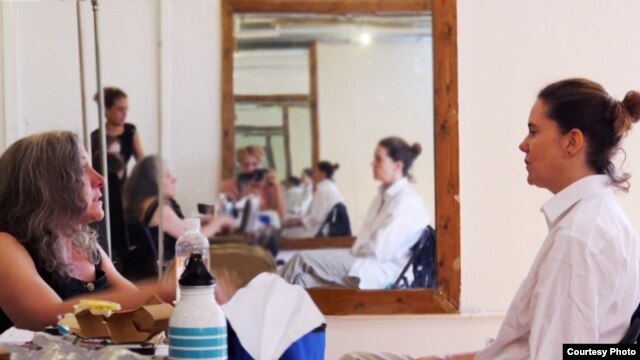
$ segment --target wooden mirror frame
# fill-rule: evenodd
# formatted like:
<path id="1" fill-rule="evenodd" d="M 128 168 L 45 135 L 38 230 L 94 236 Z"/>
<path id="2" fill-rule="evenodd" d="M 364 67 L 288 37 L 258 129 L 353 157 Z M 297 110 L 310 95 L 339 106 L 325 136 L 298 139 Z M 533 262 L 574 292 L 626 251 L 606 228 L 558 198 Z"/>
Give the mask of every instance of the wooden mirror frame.
<path id="1" fill-rule="evenodd" d="M 434 143 L 436 224 L 437 234 L 437 284 L 435 289 L 385 290 L 364 290 L 333 288 L 313 288 L 308 291 L 324 315 L 457 313 L 459 308 L 460 292 L 460 215 L 458 197 L 459 191 L 457 41 L 456 0 L 227 0 L 223 0 L 221 5 L 222 47 L 221 85 L 222 89 L 222 175 L 225 179 L 233 174 L 234 150 L 233 55 L 234 47 L 233 14 L 239 12 L 342 14 L 368 14 L 428 11 L 432 13 L 434 92 Z"/>

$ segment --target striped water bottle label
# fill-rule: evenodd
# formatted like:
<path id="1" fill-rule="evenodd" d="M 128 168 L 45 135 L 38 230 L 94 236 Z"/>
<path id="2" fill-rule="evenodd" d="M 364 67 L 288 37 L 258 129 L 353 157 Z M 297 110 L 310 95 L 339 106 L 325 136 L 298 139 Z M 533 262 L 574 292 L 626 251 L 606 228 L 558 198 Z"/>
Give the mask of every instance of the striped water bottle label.
<path id="1" fill-rule="evenodd" d="M 169 357 L 173 359 L 227 359 L 227 327 L 192 328 L 174 327 L 169 327 L 168 331 L 169 349 Z"/>

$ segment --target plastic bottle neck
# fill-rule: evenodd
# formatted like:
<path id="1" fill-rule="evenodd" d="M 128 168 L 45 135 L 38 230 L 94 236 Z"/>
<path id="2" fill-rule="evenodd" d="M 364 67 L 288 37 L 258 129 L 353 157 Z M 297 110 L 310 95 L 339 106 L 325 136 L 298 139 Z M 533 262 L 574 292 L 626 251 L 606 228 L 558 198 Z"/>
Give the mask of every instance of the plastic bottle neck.
<path id="1" fill-rule="evenodd" d="M 214 285 L 210 285 L 208 286 L 180 286 L 180 291 L 181 297 L 180 301 L 193 299 L 205 297 L 210 298 L 213 302 L 214 298 Z"/>

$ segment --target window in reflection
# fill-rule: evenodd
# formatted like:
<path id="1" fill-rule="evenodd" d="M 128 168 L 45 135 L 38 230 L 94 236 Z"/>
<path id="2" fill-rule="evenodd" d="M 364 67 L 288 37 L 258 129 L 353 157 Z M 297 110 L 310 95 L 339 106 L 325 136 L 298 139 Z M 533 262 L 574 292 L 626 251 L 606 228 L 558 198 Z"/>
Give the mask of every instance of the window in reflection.
<path id="1" fill-rule="evenodd" d="M 266 156 L 265 167 L 275 169 L 279 179 L 286 179 L 292 176 L 299 176 L 304 169 L 311 167 L 311 148 L 307 145 L 311 143 L 311 133 L 310 112 L 308 102 L 294 103 L 283 101 L 260 102 L 256 101 L 240 101 L 236 99 L 235 111 L 236 119 L 235 145 L 236 149 L 251 145 L 261 146 L 265 150 Z"/>

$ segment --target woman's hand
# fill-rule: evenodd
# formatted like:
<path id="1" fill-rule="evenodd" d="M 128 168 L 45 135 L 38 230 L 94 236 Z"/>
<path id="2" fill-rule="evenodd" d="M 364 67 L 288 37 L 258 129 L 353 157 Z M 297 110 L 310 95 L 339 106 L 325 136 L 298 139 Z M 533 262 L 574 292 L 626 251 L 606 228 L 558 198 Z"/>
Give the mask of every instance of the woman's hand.
<path id="1" fill-rule="evenodd" d="M 283 221 L 283 227 L 289 227 L 302 226 L 303 224 L 301 219 L 299 218 L 288 218 Z"/>
<path id="2" fill-rule="evenodd" d="M 201 228 L 201 233 L 207 237 L 210 237 L 222 231 L 229 233 L 233 231 L 236 227 L 236 220 L 231 217 L 226 215 L 222 215 L 214 218 Z"/>
<path id="3" fill-rule="evenodd" d="M 266 180 L 266 184 L 270 186 L 278 186 L 279 188 L 279 184 L 276 171 L 272 169 L 271 169 L 267 171 L 265 178 Z"/>

